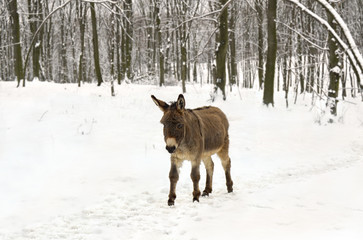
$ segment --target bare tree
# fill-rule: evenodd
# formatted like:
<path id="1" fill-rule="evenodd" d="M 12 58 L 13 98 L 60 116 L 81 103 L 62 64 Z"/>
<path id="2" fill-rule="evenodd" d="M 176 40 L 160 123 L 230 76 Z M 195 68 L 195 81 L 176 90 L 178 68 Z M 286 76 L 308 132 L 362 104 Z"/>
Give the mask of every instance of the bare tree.
<path id="1" fill-rule="evenodd" d="M 340 78 L 341 66 L 339 61 L 339 57 L 338 48 L 337 42 L 332 33 L 329 33 L 328 41 L 329 51 L 329 79 L 328 96 L 328 100 L 327 104 L 330 109 L 330 112 L 332 116 L 336 116 L 337 114 L 337 100 L 339 88 L 339 82 Z M 334 31 L 335 30 L 337 29 L 337 24 L 334 20 L 334 18 L 331 13 L 328 11 L 327 12 L 329 26 L 330 25 Z M 329 121 L 331 122 L 334 120 L 330 119 Z"/>
<path id="2" fill-rule="evenodd" d="M 29 22 L 30 32 L 34 35 L 40 24 L 43 20 L 43 6 L 41 1 L 39 0 L 28 0 L 28 18 Z M 45 77 L 40 74 L 41 63 L 40 65 L 41 57 L 41 53 L 43 36 L 43 31 L 42 29 L 36 37 L 36 43 L 33 50 L 32 54 L 33 76 L 32 78 L 36 78 L 43 81 L 46 80 L 43 78 Z"/>
<path id="3" fill-rule="evenodd" d="M 229 25 L 230 32 L 229 33 L 229 40 L 230 60 L 230 71 L 229 78 L 230 84 L 231 86 L 236 84 L 237 83 L 238 75 L 237 68 L 236 47 L 236 31 L 237 11 L 237 1 L 233 1 L 231 8 L 231 11 Z"/>
<path id="4" fill-rule="evenodd" d="M 268 40 L 268 45 L 267 56 L 266 67 L 264 87 L 263 102 L 267 106 L 271 104 L 273 107 L 274 103 L 274 82 L 275 74 L 276 56 L 277 48 L 276 25 L 276 18 L 277 0 L 268 0 L 267 16 Z"/>
<path id="5" fill-rule="evenodd" d="M 85 72 L 85 58 L 84 60 L 85 52 L 85 37 L 86 17 L 87 9 L 85 5 L 85 4 L 80 1 L 77 1 L 76 10 L 77 8 L 77 16 L 79 24 L 80 40 L 80 50 L 78 68 L 79 68 L 78 73 L 78 85 L 80 88 L 82 80 L 84 83 L 86 77 Z"/>
<path id="6" fill-rule="evenodd" d="M 100 65 L 99 52 L 98 39 L 97 24 L 96 15 L 96 11 L 94 2 L 90 2 L 91 14 L 92 23 L 93 41 L 93 52 L 94 56 L 95 70 L 97 78 L 97 86 L 99 86 L 101 85 L 103 81 L 102 76 Z"/>
<path id="7" fill-rule="evenodd" d="M 164 84 L 165 80 L 164 79 L 164 73 L 165 75 L 164 66 L 164 51 L 162 45 L 162 37 L 160 13 L 160 7 L 161 1 L 159 0 L 155 0 L 155 7 L 156 23 L 157 41 L 159 52 L 159 78 L 160 78 L 159 82 L 159 86 L 165 85 Z"/>
<path id="8" fill-rule="evenodd" d="M 19 16 L 18 11 L 17 0 L 7 0 L 7 4 L 10 17 L 11 21 L 12 37 L 13 41 L 14 57 L 15 57 L 14 70 L 15 75 L 18 82 L 18 88 L 22 79 L 23 81 L 23 87 L 25 87 L 25 80 L 23 72 L 23 67 L 22 52 L 20 36 L 20 29 Z"/>
<path id="9" fill-rule="evenodd" d="M 126 75 L 128 79 L 132 79 L 133 78 L 132 59 L 132 52 L 133 32 L 133 15 L 132 4 L 132 0 L 125 0 L 124 3 L 124 27 L 123 29 L 125 30 L 124 35 L 123 33 L 125 43 L 124 46 L 125 59 L 124 60 L 124 75 Z"/>
<path id="10" fill-rule="evenodd" d="M 226 100 L 226 94 L 225 90 L 226 80 L 226 55 L 228 47 L 228 10 L 225 6 L 227 2 L 227 0 L 220 0 L 219 5 L 222 10 L 219 15 L 219 32 L 217 41 L 216 56 L 216 87 L 215 92 L 218 88 L 222 91 L 223 99 Z"/>
<path id="11" fill-rule="evenodd" d="M 264 43 L 263 34 L 263 15 L 264 17 L 263 10 L 263 1 L 261 0 L 256 0 L 256 6 L 258 21 L 258 68 L 259 84 L 259 88 L 262 89 L 263 81 L 263 73 L 264 59 L 263 54 L 264 56 L 264 46 L 263 41 Z"/>

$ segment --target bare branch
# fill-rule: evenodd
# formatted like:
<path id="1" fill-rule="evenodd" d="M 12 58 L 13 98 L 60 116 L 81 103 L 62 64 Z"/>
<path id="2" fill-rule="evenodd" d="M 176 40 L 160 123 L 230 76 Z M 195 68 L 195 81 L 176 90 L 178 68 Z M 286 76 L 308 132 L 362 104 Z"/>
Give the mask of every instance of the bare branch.
<path id="1" fill-rule="evenodd" d="M 35 41 L 36 39 L 37 34 L 38 34 L 45 23 L 53 14 L 64 7 L 69 4 L 72 0 L 68 0 L 63 4 L 54 9 L 43 21 L 39 26 L 33 37 L 26 55 L 26 57 L 24 65 L 24 72 L 23 74 L 25 79 L 26 73 L 26 67 L 29 60 L 29 56 L 32 49 Z"/>
<path id="2" fill-rule="evenodd" d="M 289 29 L 290 30 L 301 36 L 303 39 L 315 47 L 321 50 L 326 51 L 329 49 L 327 48 L 325 48 L 318 45 L 308 39 L 302 34 L 289 26 L 286 24 L 282 22 L 276 20 L 276 22 L 283 25 Z"/>
<path id="3" fill-rule="evenodd" d="M 221 13 L 225 10 L 232 1 L 234 1 L 235 0 L 230 0 L 224 4 L 220 9 L 207 13 L 203 14 L 202 15 L 190 18 L 189 19 L 184 21 L 177 26 L 176 26 L 174 30 L 178 29 L 179 28 L 184 24 L 195 20 L 198 19 L 202 19 L 206 17 L 211 15 L 218 14 L 218 18 L 219 18 Z M 209 19 L 206 20 L 212 20 L 216 22 L 218 22 L 214 19 L 207 18 Z"/>

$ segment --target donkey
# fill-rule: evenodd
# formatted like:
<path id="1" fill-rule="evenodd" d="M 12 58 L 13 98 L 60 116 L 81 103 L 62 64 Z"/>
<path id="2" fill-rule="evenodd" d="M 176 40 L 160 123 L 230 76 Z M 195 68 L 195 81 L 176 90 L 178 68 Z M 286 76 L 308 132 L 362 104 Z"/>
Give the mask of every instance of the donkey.
<path id="1" fill-rule="evenodd" d="M 166 144 L 166 149 L 171 155 L 171 166 L 169 174 L 170 184 L 170 189 L 168 203 L 169 206 L 173 206 L 176 198 L 175 190 L 183 160 L 190 160 L 192 167 L 190 176 L 193 182 L 193 201 L 199 202 L 199 198 L 201 194 L 199 187 L 201 160 L 204 164 L 206 169 L 206 186 L 201 196 L 208 196 L 212 191 L 212 182 L 214 166 L 211 156 L 216 153 L 221 160 L 225 173 L 227 189 L 228 193 L 233 192 L 233 183 L 230 172 L 231 166 L 231 161 L 228 153 L 229 147 L 229 137 L 228 132 L 229 124 L 225 115 L 219 108 L 210 106 L 193 109 L 185 109 L 185 101 L 184 97 L 181 93 L 176 102 L 168 104 L 152 95 L 151 98 L 164 114 L 160 122 L 163 124 L 164 140 Z"/>

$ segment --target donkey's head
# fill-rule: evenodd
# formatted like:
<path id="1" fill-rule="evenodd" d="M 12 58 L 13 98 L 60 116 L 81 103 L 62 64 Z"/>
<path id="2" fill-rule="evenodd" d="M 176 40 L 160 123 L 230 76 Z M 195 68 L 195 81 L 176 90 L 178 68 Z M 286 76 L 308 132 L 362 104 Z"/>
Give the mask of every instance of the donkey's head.
<path id="1" fill-rule="evenodd" d="M 176 102 L 171 103 L 170 105 L 152 95 L 151 97 L 154 102 L 160 109 L 164 114 L 160 122 L 164 125 L 163 131 L 164 135 L 164 140 L 166 144 L 166 148 L 169 153 L 173 153 L 178 147 L 182 141 L 184 137 L 185 133 L 185 122 L 184 118 L 185 102 L 184 95 L 180 94 Z"/>

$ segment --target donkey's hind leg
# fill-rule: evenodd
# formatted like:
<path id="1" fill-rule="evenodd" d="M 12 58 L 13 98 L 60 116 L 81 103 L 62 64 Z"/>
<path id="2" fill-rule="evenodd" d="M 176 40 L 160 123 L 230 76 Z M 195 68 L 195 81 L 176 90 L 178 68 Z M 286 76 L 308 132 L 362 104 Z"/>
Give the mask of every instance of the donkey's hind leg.
<path id="1" fill-rule="evenodd" d="M 205 189 L 202 194 L 202 196 L 208 196 L 212 191 L 212 184 L 213 178 L 214 164 L 212 160 L 211 156 L 204 158 L 203 161 L 204 164 L 206 169 L 206 184 Z"/>
<path id="2" fill-rule="evenodd" d="M 221 162 L 225 172 L 226 182 L 228 193 L 233 192 L 233 182 L 231 178 L 231 160 L 228 153 L 229 144 L 229 140 L 228 139 L 225 141 L 225 145 L 223 147 L 217 154 L 221 160 Z"/>

